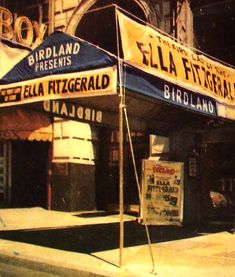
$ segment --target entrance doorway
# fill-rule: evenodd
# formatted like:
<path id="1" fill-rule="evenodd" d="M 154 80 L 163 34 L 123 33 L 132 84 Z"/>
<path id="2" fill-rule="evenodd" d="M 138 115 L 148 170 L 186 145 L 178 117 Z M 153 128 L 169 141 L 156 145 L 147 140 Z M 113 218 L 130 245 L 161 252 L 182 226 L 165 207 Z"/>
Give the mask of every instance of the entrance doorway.
<path id="1" fill-rule="evenodd" d="M 210 143 L 203 145 L 200 156 L 201 156 L 201 176 L 202 198 L 203 199 L 202 206 L 202 210 L 203 212 L 202 217 L 210 221 L 224 222 L 225 221 L 229 222 L 233 222 L 235 215 L 235 158 L 234 154 L 235 148 L 235 143 L 231 142 L 220 142 L 218 143 Z"/>
<path id="2" fill-rule="evenodd" d="M 12 189 L 11 196 L 12 194 L 11 205 L 13 207 L 29 207 L 38 206 L 46 208 L 47 206 L 47 189 L 48 167 L 48 159 L 50 143 L 46 142 L 15 141 L 12 144 Z"/>
<path id="3" fill-rule="evenodd" d="M 102 142 L 102 146 L 100 148 L 100 163 L 97 168 L 96 181 L 96 200 L 98 209 L 110 211 L 117 211 L 119 208 L 119 156 L 118 152 L 119 150 L 119 135 L 118 130 L 104 129 L 100 138 Z M 124 141 L 124 203 L 126 212 L 135 212 L 139 210 L 139 198 L 132 158 L 130 148 L 128 135 L 125 132 Z M 137 131 L 131 133 L 133 146 L 135 150 L 135 157 L 139 181 L 141 177 L 141 160 L 149 157 L 149 145 L 148 136 L 144 133 Z"/>

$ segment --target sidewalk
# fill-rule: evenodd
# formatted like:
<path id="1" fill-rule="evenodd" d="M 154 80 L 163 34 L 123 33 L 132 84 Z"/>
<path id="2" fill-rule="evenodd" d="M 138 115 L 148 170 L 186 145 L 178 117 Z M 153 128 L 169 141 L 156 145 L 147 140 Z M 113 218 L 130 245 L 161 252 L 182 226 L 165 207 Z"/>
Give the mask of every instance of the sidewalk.
<path id="1" fill-rule="evenodd" d="M 76 271 L 78 276 L 128 276 L 132 277 L 136 276 L 185 277 L 223 277 L 230 277 L 235 276 L 235 236 L 227 232 L 205 235 L 183 239 L 175 239 L 179 236 L 173 236 L 172 231 L 169 226 L 164 229 L 157 228 L 151 231 L 158 232 L 157 237 L 167 237 L 164 232 L 169 232 L 175 240 L 163 242 L 154 242 L 152 245 L 155 263 L 154 272 L 148 245 L 142 243 L 138 245 L 130 243 L 129 246 L 124 248 L 123 255 L 123 265 L 121 269 L 118 266 L 119 260 L 118 237 L 118 229 L 119 215 L 94 214 L 97 216 L 91 216 L 88 214 L 80 214 L 80 217 L 73 213 L 50 211 L 39 208 L 32 208 L 28 209 L 0 209 L 0 232 L 7 234 L 13 233 L 27 238 L 22 242 L 0 239 L 0 261 L 5 257 L 13 260 L 17 259 L 20 262 L 43 264 Z M 63 246 L 69 243 L 73 246 L 84 242 L 85 248 L 93 238 L 93 243 L 107 243 L 116 239 L 117 243 L 112 244 L 112 247 L 102 246 L 99 251 L 92 247 L 90 251 L 82 252 L 75 248 L 67 251 L 62 246 L 59 250 L 59 245 Z M 135 232 L 139 225 L 132 216 L 125 215 L 127 237 L 125 235 L 125 242 L 142 233 Z M 56 240 L 48 247 L 41 246 L 34 244 L 47 245 L 38 243 L 39 240 L 43 241 L 43 237 L 47 241 Z M 93 236 L 83 234 L 90 231 L 95 229 Z M 177 229 L 176 233 L 182 229 Z M 31 236 L 32 241 L 28 240 Z M 106 226 L 101 228 L 98 226 Z M 82 227 L 84 231 L 82 234 Z"/>
<path id="2" fill-rule="evenodd" d="M 79 272 L 87 272 L 87 276 L 140 276 L 152 276 L 156 275 L 160 277 L 184 277 L 188 276 L 193 277 L 230 277 L 234 276 L 235 268 L 235 235 L 223 231 L 222 233 L 175 241 L 153 244 L 153 251 L 155 259 L 155 270 L 152 274 L 152 265 L 149 253 L 148 245 L 124 248 L 123 265 L 121 269 L 117 267 L 118 263 L 119 249 L 105 251 L 88 254 L 76 253 L 22 243 L 4 240 L 0 240 L 0 250 L 1 256 L 5 256 L 33 262 L 48 264 L 55 266 L 76 270 L 79 276 Z"/>
<path id="3" fill-rule="evenodd" d="M 59 228 L 65 228 L 69 227 L 89 225 L 102 224 L 108 224 L 115 223 L 119 222 L 119 215 L 117 214 L 104 215 L 104 213 L 100 212 L 96 212 L 96 216 L 91 216 L 87 213 L 64 212 L 58 211 L 48 210 L 38 207 L 34 207 L 32 208 L 4 209 L 0 209 L 0 231 L 26 230 L 48 229 Z M 124 221 L 135 221 L 135 217 L 128 215 L 124 215 Z"/>

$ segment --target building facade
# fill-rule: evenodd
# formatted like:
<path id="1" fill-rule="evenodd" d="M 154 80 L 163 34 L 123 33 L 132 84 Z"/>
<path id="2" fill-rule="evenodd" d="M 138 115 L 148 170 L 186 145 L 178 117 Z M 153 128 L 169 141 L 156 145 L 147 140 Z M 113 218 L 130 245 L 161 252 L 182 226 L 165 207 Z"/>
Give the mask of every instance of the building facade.
<path id="1" fill-rule="evenodd" d="M 119 141 L 118 130 L 118 116 L 112 114 L 106 124 L 99 124 L 99 111 L 93 106 L 82 107 L 77 104 L 72 107 L 65 103 L 57 102 L 54 108 L 44 105 L 44 111 L 28 111 L 19 107 L 11 109 L 12 121 L 18 122 L 17 126 L 7 126 L 5 120 L 1 120 L 1 139 L 0 143 L 1 165 L 1 202 L 3 207 L 21 207 L 38 205 L 51 209 L 67 211 L 90 210 L 118 210 L 118 145 Z M 235 130 L 233 121 L 216 119 L 172 106 L 159 103 L 150 108 L 136 101 L 131 117 L 132 123 L 132 137 L 136 154 L 138 173 L 141 177 L 141 160 L 153 156 L 159 160 L 184 162 L 184 224 L 196 224 L 213 219 L 224 218 L 230 219 L 235 199 L 235 174 L 234 170 L 235 160 L 231 151 L 235 146 Z M 1 5 L 11 11 L 15 18 L 19 15 L 27 16 L 31 20 L 48 26 L 43 35 L 47 36 L 55 31 L 61 31 L 88 41 L 118 56 L 116 21 L 115 23 L 114 3 L 129 14 L 174 37 L 187 46 L 193 46 L 195 42 L 193 27 L 193 14 L 201 1 L 135 0 L 122 1 L 84 0 L 54 0 L 36 1 L 30 0 L 24 9 L 23 1 L 12 3 L 8 1 L 0 1 Z M 124 135 L 124 199 L 126 211 L 139 211 L 139 202 L 132 162 L 128 136 Z M 22 123 L 31 121 L 31 113 L 35 113 L 35 125 L 26 127 Z M 80 117 L 75 120 L 70 116 L 72 109 L 79 110 Z M 8 117 L 10 109 L 4 108 L 1 118 Z M 165 150 L 154 152 L 153 148 L 163 144 Z M 35 136 L 23 135 L 19 132 L 26 129 Z M 27 34 L 22 32 L 23 40 L 27 41 Z M 20 113 L 23 114 L 20 122 Z"/>

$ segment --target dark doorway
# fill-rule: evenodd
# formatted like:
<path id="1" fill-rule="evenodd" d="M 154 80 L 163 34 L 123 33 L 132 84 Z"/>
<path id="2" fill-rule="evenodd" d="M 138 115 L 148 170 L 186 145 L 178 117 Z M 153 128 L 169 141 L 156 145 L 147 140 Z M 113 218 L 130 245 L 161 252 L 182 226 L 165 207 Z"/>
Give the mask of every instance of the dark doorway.
<path id="1" fill-rule="evenodd" d="M 119 207 L 119 136 L 118 129 L 104 129 L 100 131 L 100 142 L 99 163 L 96 168 L 96 197 L 97 209 L 100 210 L 117 211 Z M 126 212 L 133 212 L 139 204 L 139 198 L 134 170 L 130 148 L 128 135 L 126 132 L 124 136 L 124 203 Z M 148 135 L 137 131 L 132 131 L 131 135 L 132 137 L 133 148 L 135 149 L 135 159 L 137 168 L 137 172 L 140 180 L 141 174 L 142 159 L 145 159 L 149 157 L 149 152 Z"/>
<path id="2" fill-rule="evenodd" d="M 205 220 L 221 222 L 234 222 L 235 202 L 235 174 L 234 170 L 235 166 L 235 156 L 234 158 L 235 144 L 232 142 L 221 142 L 219 143 L 210 143 L 202 145 L 202 150 L 200 154 L 201 158 L 201 177 L 202 199 L 202 209 L 203 213 L 202 216 Z"/>
<path id="3" fill-rule="evenodd" d="M 45 142 L 16 141 L 12 143 L 12 189 L 11 193 L 12 197 L 12 207 L 29 207 L 38 206 L 46 208 L 47 204 L 47 188 L 48 166 L 48 156 L 50 144 Z"/>

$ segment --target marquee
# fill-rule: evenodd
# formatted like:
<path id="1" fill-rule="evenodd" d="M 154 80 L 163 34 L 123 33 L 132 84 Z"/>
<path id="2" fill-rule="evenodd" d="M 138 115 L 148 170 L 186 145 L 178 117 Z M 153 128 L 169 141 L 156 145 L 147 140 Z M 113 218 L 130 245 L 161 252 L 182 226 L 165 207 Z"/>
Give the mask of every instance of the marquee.
<path id="1" fill-rule="evenodd" d="M 136 22 L 118 11 L 118 20 L 120 29 L 121 45 L 123 52 L 123 59 L 107 52 L 88 42 L 61 32 L 55 32 L 45 39 L 38 47 L 33 50 L 4 75 L 0 81 L 0 107 L 11 106 L 53 100 L 67 100 L 97 97 L 118 96 L 121 84 L 125 90 L 144 97 L 166 103 L 177 107 L 213 117 L 235 119 L 235 70 L 231 67 L 226 66 L 204 56 L 198 54 L 156 31 L 148 26 Z M 121 60 L 121 70 L 118 75 L 118 65 Z"/>
<path id="2" fill-rule="evenodd" d="M 126 16 L 121 12 L 117 11 L 120 30 L 122 49 L 124 56 L 124 60 L 128 66 L 135 69 L 139 85 L 136 89 L 140 93 L 149 94 L 155 98 L 160 98 L 164 101 L 205 114 L 233 119 L 235 119 L 235 69 L 225 65 L 196 52 L 184 46 L 149 26 L 138 23 Z M 131 79 L 135 78 L 133 75 L 133 69 L 131 69 Z M 146 88 L 140 88 L 144 82 Z"/>
<path id="3" fill-rule="evenodd" d="M 72 37 L 60 32 L 55 32 L 44 41 L 41 45 L 31 52 L 1 79 L 0 92 L 0 106 L 8 106 L 31 103 L 49 100 L 60 99 L 66 99 L 105 95 L 116 94 L 117 80 L 117 76 L 115 64 L 115 59 L 101 50 L 78 38 Z"/>

